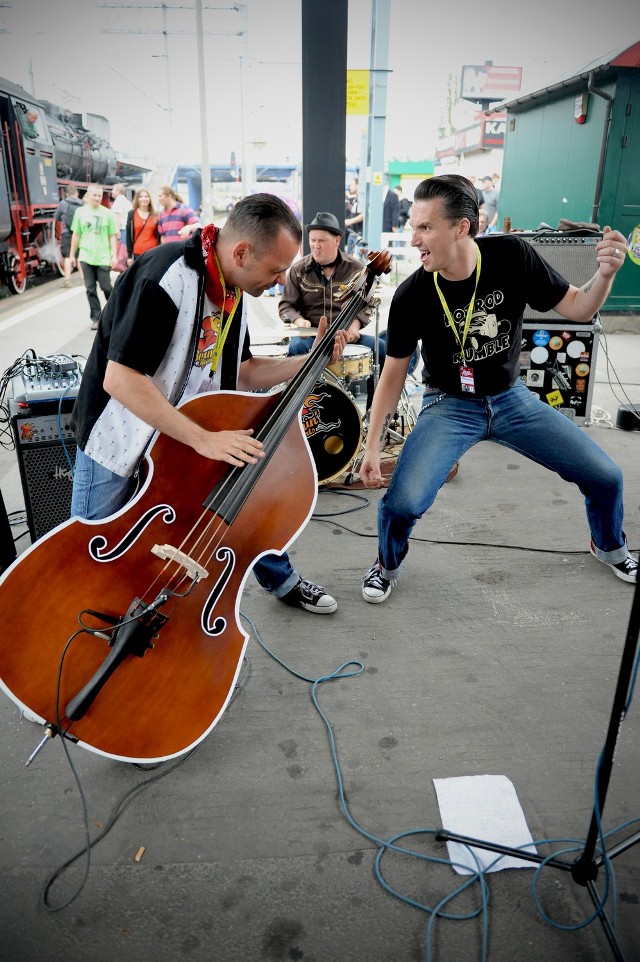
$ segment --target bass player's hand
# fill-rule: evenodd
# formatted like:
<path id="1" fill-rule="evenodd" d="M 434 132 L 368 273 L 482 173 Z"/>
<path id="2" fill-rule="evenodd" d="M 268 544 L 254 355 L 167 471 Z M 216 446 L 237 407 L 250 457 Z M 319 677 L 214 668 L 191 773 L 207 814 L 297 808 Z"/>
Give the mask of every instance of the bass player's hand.
<path id="1" fill-rule="evenodd" d="M 211 459 L 226 462 L 237 467 L 241 467 L 245 464 L 255 464 L 264 456 L 263 443 L 252 437 L 253 429 L 238 429 L 215 432 L 204 432 L 202 438 L 193 446 L 196 451 L 203 456 Z"/>

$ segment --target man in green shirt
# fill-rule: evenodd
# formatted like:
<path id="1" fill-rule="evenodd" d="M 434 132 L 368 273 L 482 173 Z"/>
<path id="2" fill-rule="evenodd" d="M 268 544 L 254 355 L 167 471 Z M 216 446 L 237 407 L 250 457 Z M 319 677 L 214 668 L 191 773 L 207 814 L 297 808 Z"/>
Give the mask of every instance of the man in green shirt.
<path id="1" fill-rule="evenodd" d="M 118 231 L 113 213 L 102 205 L 103 190 L 99 185 L 90 185 L 87 190 L 83 207 L 76 211 L 71 226 L 72 235 L 70 254 L 71 269 L 76 265 L 76 254 L 82 272 L 90 308 L 91 329 L 96 331 L 101 311 L 101 306 L 97 291 L 98 283 L 107 301 L 111 293 L 110 269 L 114 267 L 117 261 L 117 247 Z"/>

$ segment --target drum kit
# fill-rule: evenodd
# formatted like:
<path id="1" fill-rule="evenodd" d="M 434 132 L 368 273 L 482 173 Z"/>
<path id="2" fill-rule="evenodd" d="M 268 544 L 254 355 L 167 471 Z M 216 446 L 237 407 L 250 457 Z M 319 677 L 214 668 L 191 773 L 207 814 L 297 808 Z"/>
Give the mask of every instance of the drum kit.
<path id="1" fill-rule="evenodd" d="M 358 405 L 359 381 L 373 377 L 373 390 L 377 386 L 380 369 L 378 352 L 379 298 L 373 297 L 370 302 L 375 311 L 375 351 L 358 344 L 346 345 L 341 358 L 327 367 L 305 400 L 302 410 L 302 422 L 316 468 L 319 485 L 326 484 L 345 474 L 345 484 L 351 484 L 363 455 L 368 425 L 368 410 L 362 414 Z M 395 417 L 387 428 L 387 446 L 392 447 L 402 444 L 416 423 L 416 415 L 406 390 L 403 389 Z M 252 345 L 251 350 L 255 356 L 284 357 L 288 352 L 288 338 L 275 344 Z M 291 334 L 308 334 L 308 329 L 292 329 Z"/>

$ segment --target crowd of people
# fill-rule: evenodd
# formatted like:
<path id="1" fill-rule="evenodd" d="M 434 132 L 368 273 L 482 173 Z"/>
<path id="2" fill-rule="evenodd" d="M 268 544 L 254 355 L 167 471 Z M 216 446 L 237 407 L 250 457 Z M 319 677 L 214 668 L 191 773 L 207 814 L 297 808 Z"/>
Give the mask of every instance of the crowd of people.
<path id="1" fill-rule="evenodd" d="M 343 250 L 344 229 L 335 213 L 318 211 L 305 227 L 311 253 L 301 257 L 302 226 L 286 204 L 270 194 L 250 195 L 234 205 L 222 227 L 205 226 L 169 185 L 159 190 L 157 211 L 148 190 L 138 190 L 122 222 L 102 202 L 102 190 L 91 187 L 71 218 L 70 262 L 80 261 L 96 337 L 74 411 L 77 452 L 72 511 L 82 518 L 101 518 L 120 508 L 135 492 L 140 461 L 155 430 L 170 435 L 204 456 L 238 466 L 255 463 L 265 453 L 249 430 L 205 431 L 188 421 L 175 406 L 179 399 L 210 390 L 263 390 L 289 380 L 300 369 L 339 309 L 342 289 L 362 264 Z M 413 359 L 421 348 L 427 375 L 421 412 L 401 451 L 394 473 L 378 508 L 378 553 L 362 582 L 362 599 L 377 604 L 389 598 L 407 556 L 411 531 L 430 506 L 461 457 L 480 440 L 489 439 L 513 449 L 576 485 L 585 498 L 591 553 L 625 581 L 636 582 L 637 560 L 629 553 L 623 527 L 622 478 L 620 469 L 581 428 L 529 391 L 518 376 L 523 315 L 527 305 L 540 312 L 553 310 L 572 323 L 591 319 L 609 295 L 616 273 L 624 262 L 626 243 L 621 233 L 606 226 L 596 249 L 598 267 L 592 279 L 578 289 L 560 275 L 533 247 L 513 233 L 485 239 L 497 221 L 497 190 L 491 177 L 484 177 L 480 188 L 461 175 L 443 175 L 421 182 L 403 211 L 421 264 L 394 292 L 385 337 L 377 346 L 382 364 L 379 384 L 369 395 L 366 449 L 359 473 L 367 487 L 383 487 L 380 452 Z M 285 554 L 262 557 L 253 568 L 260 584 L 278 599 L 314 613 L 332 614 L 338 603 L 324 587 L 299 575 Z M 279 315 L 293 329 L 287 358 L 253 357 L 247 322 L 247 295 L 255 297 L 281 287 Z M 334 358 L 339 358 L 349 343 L 375 350 L 375 340 L 361 333 L 370 319 L 365 309 L 335 339 Z M 109 275 L 123 231 L 130 265 L 112 289 Z M 401 189 L 388 190 L 394 226 L 400 230 Z M 153 346 L 146 335 L 149 310 L 155 315 Z M 95 286 L 102 288 L 107 305 L 101 310 Z"/>
<path id="2" fill-rule="evenodd" d="M 54 215 L 54 220 L 61 223 L 60 251 L 63 262 L 64 286 L 70 286 L 70 275 L 76 266 L 82 275 L 89 305 L 90 329 L 96 330 L 102 307 L 98 293 L 99 287 L 106 303 L 112 292 L 111 270 L 121 271 L 144 253 L 162 244 L 182 241 L 203 225 L 198 217 L 171 185 L 162 185 L 157 192 L 158 210 L 154 205 L 150 192 L 144 188 L 137 189 L 132 202 L 127 196 L 125 183 L 115 183 L 111 189 L 111 205 L 106 205 L 102 186 L 90 184 L 81 200 L 76 185 L 68 185 Z"/>

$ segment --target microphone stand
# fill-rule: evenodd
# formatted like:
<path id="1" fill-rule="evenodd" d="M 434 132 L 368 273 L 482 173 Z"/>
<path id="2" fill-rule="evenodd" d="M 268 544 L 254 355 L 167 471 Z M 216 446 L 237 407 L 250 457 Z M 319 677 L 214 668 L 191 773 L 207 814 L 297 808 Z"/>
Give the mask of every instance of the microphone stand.
<path id="1" fill-rule="evenodd" d="M 634 665 L 639 656 L 638 641 L 640 630 L 640 581 L 636 581 L 630 616 L 606 738 L 596 769 L 597 794 L 583 851 L 572 863 L 556 857 L 546 858 L 538 854 L 460 835 L 443 829 L 436 831 L 435 838 L 439 841 L 455 841 L 463 844 L 541 864 L 570 873 L 574 881 L 587 889 L 596 910 L 616 962 L 626 962 L 619 945 L 614 930 L 600 899 L 595 883 L 600 867 L 640 842 L 640 832 L 634 833 L 607 851 L 602 851 L 596 855 L 596 844 L 601 834 L 600 825 L 613 765 L 618 736 L 629 705 L 635 673 Z"/>

